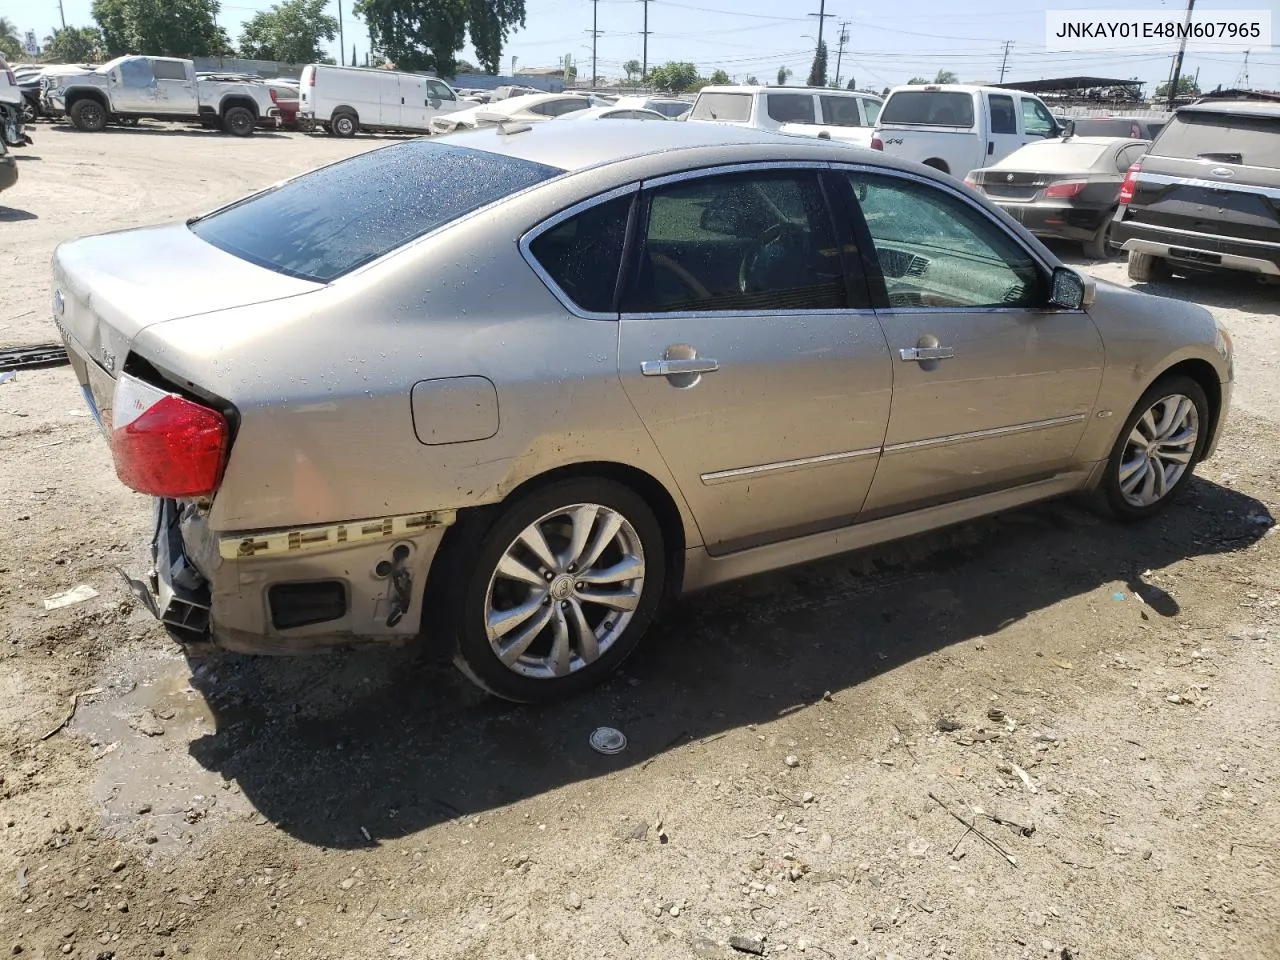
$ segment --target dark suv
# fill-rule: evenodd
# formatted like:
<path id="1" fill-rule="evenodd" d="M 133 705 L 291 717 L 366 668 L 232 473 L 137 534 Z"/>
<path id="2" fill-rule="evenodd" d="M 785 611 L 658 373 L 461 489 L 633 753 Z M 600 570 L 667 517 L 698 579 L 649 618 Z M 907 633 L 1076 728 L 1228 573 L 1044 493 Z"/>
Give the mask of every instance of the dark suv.
<path id="1" fill-rule="evenodd" d="M 1128 273 L 1135 282 L 1157 279 L 1174 271 L 1184 273 L 1233 269 L 1280 280 L 1280 102 L 1219 101 L 1180 108 L 1155 141 L 1147 155 L 1130 168 L 1120 192 L 1120 205 L 1112 230 L 1112 240 L 1128 252 Z"/>

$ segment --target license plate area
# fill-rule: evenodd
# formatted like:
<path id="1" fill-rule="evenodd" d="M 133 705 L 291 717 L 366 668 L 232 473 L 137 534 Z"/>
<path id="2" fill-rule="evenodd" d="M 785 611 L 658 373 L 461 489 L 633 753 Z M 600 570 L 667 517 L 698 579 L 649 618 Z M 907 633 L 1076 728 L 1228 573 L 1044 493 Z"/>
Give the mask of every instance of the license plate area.
<path id="1" fill-rule="evenodd" d="M 1222 261 L 1221 255 L 1202 251 L 1171 247 L 1169 251 L 1170 257 L 1183 260 L 1211 265 L 1220 265 Z"/>

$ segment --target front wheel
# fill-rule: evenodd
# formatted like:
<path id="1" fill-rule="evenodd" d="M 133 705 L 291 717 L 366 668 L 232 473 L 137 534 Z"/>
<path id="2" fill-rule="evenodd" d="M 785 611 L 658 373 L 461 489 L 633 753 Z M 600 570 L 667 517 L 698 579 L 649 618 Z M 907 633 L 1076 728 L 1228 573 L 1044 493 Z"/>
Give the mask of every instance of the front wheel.
<path id="1" fill-rule="evenodd" d="M 458 530 L 464 538 L 450 564 L 457 579 L 448 592 L 449 619 L 456 644 L 455 663 L 472 681 L 496 696 L 518 702 L 544 702 L 584 691 L 614 671 L 636 647 L 655 616 L 664 590 L 665 554 L 661 528 L 651 508 L 631 489 L 609 480 L 577 479 L 554 483 L 513 503 L 479 536 Z"/>
<path id="2" fill-rule="evenodd" d="M 234 106 L 225 111 L 223 118 L 223 127 L 226 132 L 236 137 L 247 137 L 253 134 L 256 120 L 252 111 L 242 106 Z"/>
<path id="3" fill-rule="evenodd" d="M 1163 378 L 1146 391 L 1123 426 L 1106 466 L 1101 491 L 1113 516 L 1122 521 L 1141 520 L 1160 512 L 1172 502 L 1189 481 L 1206 444 L 1210 422 L 1210 406 L 1201 384 L 1186 376 L 1176 375 Z"/>
<path id="4" fill-rule="evenodd" d="M 99 132 L 106 128 L 108 117 L 107 112 L 101 103 L 92 99 L 83 99 L 76 102 L 70 110 L 70 118 L 73 125 L 76 129 L 86 132 Z"/>

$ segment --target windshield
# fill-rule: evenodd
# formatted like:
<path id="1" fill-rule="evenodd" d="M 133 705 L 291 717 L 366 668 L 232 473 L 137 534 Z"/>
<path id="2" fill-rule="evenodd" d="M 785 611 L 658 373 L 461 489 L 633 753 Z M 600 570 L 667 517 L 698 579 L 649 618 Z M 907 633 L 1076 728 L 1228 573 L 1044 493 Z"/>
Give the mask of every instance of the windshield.
<path id="1" fill-rule="evenodd" d="M 131 58 L 127 56 L 122 56 L 109 61 L 96 68 L 93 72 L 97 74 L 104 74 L 109 73 L 123 61 Z"/>
<path id="2" fill-rule="evenodd" d="M 1263 117 L 1204 112 L 1185 111 L 1176 115 L 1161 132 L 1151 154 L 1178 159 L 1200 159 L 1217 162 L 1274 168 L 1280 168 L 1280 117 Z"/>
<path id="3" fill-rule="evenodd" d="M 881 123 L 971 127 L 974 122 L 973 96 L 969 93 L 919 90 L 907 90 L 892 93 L 882 109 L 879 119 Z"/>
<path id="4" fill-rule="evenodd" d="M 316 282 L 328 282 L 466 214 L 563 173 L 556 168 L 494 153 L 423 140 L 413 140 L 376 150 L 314 171 L 189 224 L 192 232 L 215 247 L 268 269 Z"/>
<path id="5" fill-rule="evenodd" d="M 691 120 L 713 120 L 735 122 L 747 122 L 750 117 L 752 95 L 747 93 L 702 93 L 698 97 L 690 116 Z"/>

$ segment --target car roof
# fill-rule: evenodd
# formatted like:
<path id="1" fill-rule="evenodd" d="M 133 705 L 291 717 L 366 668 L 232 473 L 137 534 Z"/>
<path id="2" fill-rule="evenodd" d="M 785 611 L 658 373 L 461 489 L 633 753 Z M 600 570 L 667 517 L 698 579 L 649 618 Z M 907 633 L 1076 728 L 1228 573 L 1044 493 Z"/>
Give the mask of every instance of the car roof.
<path id="1" fill-rule="evenodd" d="M 1033 141 L 1023 147 L 1035 147 L 1039 149 L 1047 149 L 1056 144 L 1078 144 L 1104 146 L 1123 143 L 1130 144 L 1142 144 L 1149 143 L 1149 140 L 1138 138 L 1106 136 L 1072 136 L 1061 138 L 1053 138 Z"/>
<path id="2" fill-rule="evenodd" d="M 1002 94 L 1010 94 L 1021 93 L 1030 96 L 1036 96 L 1035 94 L 1010 88 L 1001 88 L 967 84 L 911 84 L 896 86 L 890 90 L 890 97 L 895 93 L 906 91 L 935 92 L 954 92 L 971 94 L 987 91 Z"/>
<path id="3" fill-rule="evenodd" d="M 838 89 L 795 85 L 790 86 L 742 85 L 709 85 L 701 88 L 699 93 L 709 92 L 720 93 L 744 93 L 748 94 L 763 93 L 802 93 L 870 98 L 880 100 L 878 96 L 861 92 Z"/>
<path id="4" fill-rule="evenodd" d="M 705 148 L 724 148 L 726 164 L 742 158 L 732 157 L 735 147 L 779 148 L 774 152 L 781 158 L 865 162 L 870 159 L 882 166 L 907 167 L 882 153 L 876 153 L 833 141 L 777 134 L 748 127 L 705 123 L 656 123 L 650 120 L 618 120 L 607 123 L 538 123 L 516 133 L 504 134 L 496 127 L 449 134 L 449 143 L 574 171 L 628 159 Z"/>
<path id="5" fill-rule="evenodd" d="M 1280 103 L 1256 101 L 1237 100 L 1233 101 L 1223 100 L 1204 102 L 1178 108 L 1177 114 L 1189 113 L 1219 115 L 1226 115 L 1269 118 L 1280 118 Z"/>

